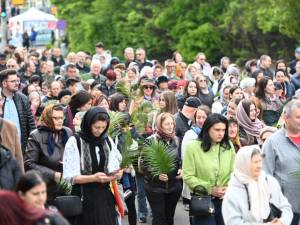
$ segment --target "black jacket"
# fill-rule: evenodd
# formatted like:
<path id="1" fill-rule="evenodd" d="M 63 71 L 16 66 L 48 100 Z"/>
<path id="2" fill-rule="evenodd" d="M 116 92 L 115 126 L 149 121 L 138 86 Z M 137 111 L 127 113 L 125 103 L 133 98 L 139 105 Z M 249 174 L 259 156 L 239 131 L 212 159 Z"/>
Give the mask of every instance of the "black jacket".
<path id="1" fill-rule="evenodd" d="M 176 129 L 176 135 L 179 139 L 180 143 L 181 143 L 184 136 L 187 131 L 191 128 L 192 122 L 191 120 L 190 120 L 181 113 L 183 112 L 179 112 L 175 115 Z"/>
<path id="2" fill-rule="evenodd" d="M 297 59 L 293 59 L 289 64 L 290 69 L 290 73 L 292 74 L 296 73 L 296 65 L 298 61 Z"/>
<path id="3" fill-rule="evenodd" d="M 24 157 L 25 170 L 35 170 L 40 171 L 43 177 L 47 179 L 48 189 L 48 199 L 50 202 L 56 194 L 57 188 L 56 184 L 54 180 L 54 173 L 57 172 L 63 173 L 62 172 L 63 163 L 62 165 L 64 148 L 65 148 L 64 139 L 67 140 L 71 136 L 72 132 L 68 127 L 64 127 L 65 132 L 61 131 L 59 132 L 58 141 L 54 145 L 53 155 L 49 155 L 48 150 L 49 141 L 48 136 L 53 134 L 51 131 L 41 130 L 39 128 L 33 131 L 30 135 Z M 64 132 L 67 137 L 64 137 Z"/>
<path id="4" fill-rule="evenodd" d="M 268 68 L 264 69 L 266 68 L 260 68 L 263 72 L 264 76 L 267 77 L 271 78 L 273 81 L 274 76 L 274 72 L 270 69 Z"/>
<path id="5" fill-rule="evenodd" d="M 178 155 L 178 141 L 176 136 L 172 141 L 168 142 L 160 138 L 155 134 L 146 139 L 148 140 L 147 141 L 153 140 L 155 139 L 162 142 L 167 145 L 169 151 L 175 154 L 176 156 L 176 164 L 174 169 L 171 173 L 167 174 L 168 176 L 168 182 L 164 182 L 158 179 L 160 178 L 156 177 L 153 177 L 149 171 L 142 154 L 142 159 L 141 163 L 144 176 L 144 186 L 145 190 L 152 192 L 160 193 L 164 193 L 181 192 L 182 188 L 180 180 L 176 179 L 177 173 L 180 168 L 180 159 Z"/>
<path id="6" fill-rule="evenodd" d="M 54 64 L 54 67 L 56 67 L 64 65 L 65 63 L 63 56 L 60 56 L 59 59 L 56 58 L 52 56 L 51 58 L 51 62 L 52 60 Z"/>
<path id="7" fill-rule="evenodd" d="M 115 93 L 116 93 L 116 91 L 115 84 L 113 84 L 110 88 L 105 84 L 107 83 L 103 82 L 100 87 L 101 88 L 99 88 L 102 93 L 108 97 Z"/>
<path id="8" fill-rule="evenodd" d="M 0 145 L 0 189 L 5 189 L 14 190 L 16 186 L 17 181 L 18 181 L 21 174 L 20 168 L 17 161 L 16 160 L 11 153 L 12 152 L 4 147 L 5 146 Z"/>
<path id="9" fill-rule="evenodd" d="M 27 142 L 27 140 L 31 131 L 35 129 L 35 125 L 31 109 L 30 104 L 27 97 L 23 94 L 18 92 L 14 94 L 13 99 L 14 102 L 18 112 L 19 119 L 21 131 L 21 144 L 23 155 L 24 153 L 26 148 Z M 3 109 L 6 108 L 4 104 Z"/>

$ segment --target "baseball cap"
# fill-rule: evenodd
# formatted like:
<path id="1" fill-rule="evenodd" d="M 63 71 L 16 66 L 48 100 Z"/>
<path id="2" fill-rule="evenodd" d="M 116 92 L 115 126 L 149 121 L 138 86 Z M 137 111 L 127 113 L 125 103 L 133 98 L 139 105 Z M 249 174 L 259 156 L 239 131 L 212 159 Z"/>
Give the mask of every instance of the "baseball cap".
<path id="1" fill-rule="evenodd" d="M 194 108 L 198 108 L 201 104 L 201 102 L 199 98 L 195 97 L 188 97 L 185 102 L 184 105 L 190 107 Z"/>

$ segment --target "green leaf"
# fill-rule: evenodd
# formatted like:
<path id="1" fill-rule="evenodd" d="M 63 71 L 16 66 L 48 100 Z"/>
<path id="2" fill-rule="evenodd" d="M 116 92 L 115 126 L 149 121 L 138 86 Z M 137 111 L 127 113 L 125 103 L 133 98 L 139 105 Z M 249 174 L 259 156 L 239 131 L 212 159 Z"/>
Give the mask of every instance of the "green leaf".
<path id="1" fill-rule="evenodd" d="M 120 131 L 120 125 L 121 123 L 124 119 L 124 114 L 121 112 L 115 112 L 111 111 L 109 112 L 110 120 L 110 124 L 108 130 L 108 134 L 111 138 L 115 139 L 114 138 L 119 135 Z"/>
<path id="2" fill-rule="evenodd" d="M 122 160 L 120 166 L 122 168 L 127 168 L 131 166 L 136 158 L 137 158 L 139 154 L 138 149 L 138 143 L 132 139 L 131 131 L 128 128 L 127 131 L 124 135 L 125 137 L 125 143 L 119 148 L 121 148 L 120 151 L 122 156 Z"/>
<path id="3" fill-rule="evenodd" d="M 72 184 L 68 182 L 66 182 L 66 181 L 62 179 L 58 184 L 59 189 L 63 191 L 66 195 L 70 195 L 72 190 Z"/>
<path id="4" fill-rule="evenodd" d="M 167 174 L 174 170 L 176 165 L 176 156 L 174 152 L 170 151 L 166 145 L 163 142 L 155 140 L 151 140 L 143 149 L 142 156 L 143 154 L 143 159 L 152 176 L 156 177 L 163 173 L 163 174 Z"/>
<path id="5" fill-rule="evenodd" d="M 150 112 L 151 112 L 154 110 L 152 104 L 149 102 L 142 102 L 144 103 L 140 104 L 138 108 L 132 112 L 131 117 L 132 122 L 134 125 L 138 133 L 141 134 L 143 133 L 146 127 L 148 127 L 149 122 L 151 121 L 149 117 Z"/>
<path id="6" fill-rule="evenodd" d="M 126 87 L 126 82 L 123 80 L 122 80 L 116 83 L 116 91 L 122 94 L 126 97 L 129 98 L 131 97 L 130 90 L 128 87 L 127 85 Z"/>

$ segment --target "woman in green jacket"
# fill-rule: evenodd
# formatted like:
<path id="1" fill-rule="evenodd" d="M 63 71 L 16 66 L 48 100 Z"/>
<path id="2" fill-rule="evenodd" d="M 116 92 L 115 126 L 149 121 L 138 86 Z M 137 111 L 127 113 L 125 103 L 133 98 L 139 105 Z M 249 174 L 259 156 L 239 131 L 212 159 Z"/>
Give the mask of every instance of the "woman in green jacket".
<path id="1" fill-rule="evenodd" d="M 183 179 L 191 191 L 195 195 L 211 195 L 212 197 L 215 208 L 215 213 L 207 216 L 194 216 L 192 219 L 194 225 L 222 225 L 224 224 L 221 212 L 222 199 L 223 199 L 231 173 L 233 169 L 233 165 L 235 154 L 234 148 L 228 137 L 228 122 L 226 118 L 219 114 L 210 114 L 204 123 L 198 140 L 192 141 L 187 144 L 183 162 Z"/>

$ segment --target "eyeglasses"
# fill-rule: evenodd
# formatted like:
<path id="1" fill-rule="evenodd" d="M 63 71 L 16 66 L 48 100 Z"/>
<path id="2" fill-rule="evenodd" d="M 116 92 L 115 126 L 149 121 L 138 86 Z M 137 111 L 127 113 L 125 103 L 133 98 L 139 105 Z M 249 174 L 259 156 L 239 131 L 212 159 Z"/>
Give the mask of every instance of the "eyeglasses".
<path id="1" fill-rule="evenodd" d="M 147 89 L 151 89 L 151 90 L 155 88 L 152 86 L 145 86 L 142 88 Z"/>
<path id="2" fill-rule="evenodd" d="M 7 82 L 14 83 L 20 83 L 20 80 L 7 80 Z"/>
<path id="3" fill-rule="evenodd" d="M 64 117 L 52 117 L 52 119 L 57 121 L 60 120 L 64 120 L 66 118 Z"/>

